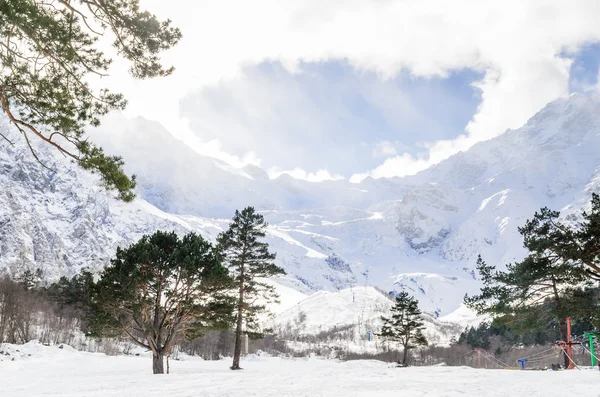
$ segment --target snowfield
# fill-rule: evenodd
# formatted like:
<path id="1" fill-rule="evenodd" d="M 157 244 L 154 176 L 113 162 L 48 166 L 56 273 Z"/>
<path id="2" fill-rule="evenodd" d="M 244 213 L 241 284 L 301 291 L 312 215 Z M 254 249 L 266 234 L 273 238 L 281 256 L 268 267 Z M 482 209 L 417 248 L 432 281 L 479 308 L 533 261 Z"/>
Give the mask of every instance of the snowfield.
<path id="1" fill-rule="evenodd" d="M 263 396 L 312 396 L 437 396 L 507 396 L 600 396 L 600 372 L 590 369 L 557 372 L 545 371 L 488 370 L 446 366 L 397 368 L 390 364 L 376 361 L 359 361 L 341 362 L 317 358 L 303 359 L 289 359 L 251 355 L 242 359 L 244 370 L 234 372 L 228 369 L 229 360 L 207 361 L 189 357 L 184 361 L 171 361 L 171 375 L 152 375 L 150 357 L 108 356 L 102 354 L 78 352 L 67 346 L 60 350 L 57 346 L 47 347 L 34 342 L 23 346 L 5 345 L 0 348 L 12 355 L 0 357 L 0 389 L 2 397 L 49 396 L 95 397 L 120 396 L 134 397 L 139 396 L 233 396 L 240 397 Z"/>

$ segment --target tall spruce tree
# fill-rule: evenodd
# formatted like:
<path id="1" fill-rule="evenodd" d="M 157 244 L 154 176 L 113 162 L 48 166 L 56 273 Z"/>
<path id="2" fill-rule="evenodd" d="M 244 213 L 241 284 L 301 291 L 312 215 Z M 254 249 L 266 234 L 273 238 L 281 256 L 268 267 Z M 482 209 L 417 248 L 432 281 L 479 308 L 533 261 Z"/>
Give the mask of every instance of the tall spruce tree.
<path id="1" fill-rule="evenodd" d="M 273 286 L 266 283 L 260 279 L 286 274 L 285 271 L 274 263 L 275 254 L 270 252 L 268 244 L 260 240 L 265 237 L 267 225 L 262 215 L 257 213 L 253 207 L 247 207 L 240 212 L 236 211 L 228 230 L 220 234 L 218 238 L 218 251 L 222 256 L 224 262 L 229 268 L 235 284 L 237 293 L 236 314 L 235 343 L 232 370 L 240 370 L 240 359 L 242 347 L 242 337 L 244 333 L 250 337 L 256 338 L 261 336 L 256 314 L 266 311 L 266 303 L 276 300 L 278 296 Z"/>
<path id="2" fill-rule="evenodd" d="M 31 138 L 39 139 L 85 168 L 99 173 L 105 186 L 117 190 L 121 199 L 129 202 L 134 196 L 135 179 L 124 174 L 122 158 L 106 155 L 103 150 L 89 141 L 85 135 L 85 126 L 99 126 L 100 117 L 112 110 L 125 108 L 127 102 L 121 94 L 112 93 L 105 89 L 93 91 L 88 82 L 91 77 L 106 77 L 112 60 L 106 57 L 98 45 L 98 38 L 106 34 L 114 39 L 113 45 L 119 55 L 132 63 L 130 71 L 134 78 L 147 78 L 170 75 L 174 68 L 161 66 L 159 54 L 177 43 L 181 36 L 180 31 L 170 25 L 170 20 L 160 21 L 147 11 L 140 10 L 139 0 L 1 0 L 0 4 L 0 107 L 28 145 L 35 159 L 39 160 L 30 142 Z M 9 139 L 0 133 L 0 137 L 11 143 Z"/>
<path id="3" fill-rule="evenodd" d="M 395 305 L 390 309 L 391 313 L 390 317 L 381 317 L 383 324 L 379 335 L 383 337 L 387 341 L 397 342 L 403 346 L 403 354 L 402 365 L 407 366 L 408 350 L 421 346 L 427 346 L 428 342 L 423 334 L 424 327 L 424 323 L 421 317 L 422 313 L 418 307 L 418 300 L 410 296 L 407 292 L 403 291 L 397 295 Z"/>
<path id="4" fill-rule="evenodd" d="M 89 328 L 90 336 L 113 336 L 126 335 L 137 345 L 152 351 L 153 357 L 153 374 L 164 374 L 163 358 L 169 355 L 179 338 L 195 338 L 205 329 L 228 326 L 232 323 L 233 302 L 229 293 L 232 281 L 227 270 L 219 261 L 211 244 L 198 235 L 191 233 L 180 239 L 175 233 L 158 232 L 150 236 L 144 236 L 136 243 L 125 249 L 118 249 L 115 259 L 101 272 L 99 280 L 93 289 L 91 302 L 93 314 Z"/>

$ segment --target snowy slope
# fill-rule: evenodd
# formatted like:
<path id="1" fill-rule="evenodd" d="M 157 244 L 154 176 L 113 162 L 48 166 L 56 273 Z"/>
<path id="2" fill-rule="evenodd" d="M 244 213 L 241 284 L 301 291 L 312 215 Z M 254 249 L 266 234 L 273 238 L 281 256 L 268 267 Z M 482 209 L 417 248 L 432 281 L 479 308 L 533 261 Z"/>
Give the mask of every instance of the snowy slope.
<path id="1" fill-rule="evenodd" d="M 575 213 L 588 203 L 591 193 L 600 191 L 600 99 L 589 96 L 576 95 L 548 104 L 524 126 L 478 145 L 410 178 L 367 179 L 357 185 L 345 181 L 305 182 L 286 175 L 272 180 L 258 167 L 235 169 L 184 147 L 158 124 L 144 120 L 109 120 L 93 137 L 110 152 L 123 155 L 130 170 L 140 177 L 139 199 L 130 204 L 119 203 L 98 187 L 97 178 L 77 168 L 43 145 L 35 147 L 42 160 L 59 171 L 53 175 L 35 162 L 20 139 L 14 147 L 0 140 L 0 271 L 14 273 L 24 268 L 43 268 L 48 279 L 73 274 L 83 267 L 100 268 L 107 263 L 117 246 L 127 244 L 154 230 L 198 231 L 211 240 L 225 227 L 235 208 L 252 205 L 263 211 L 269 223 L 268 242 L 278 254 L 277 261 L 289 274 L 276 282 L 306 294 L 374 284 L 387 292 L 405 289 L 418 298 L 424 310 L 443 317 L 459 307 L 465 292 L 475 292 L 479 286 L 473 271 L 476 255 L 480 252 L 488 262 L 501 265 L 521 258 L 525 255 L 517 228 L 541 206 L 565 210 L 565 214 Z M 5 120 L 0 120 L 0 128 L 6 135 L 17 137 Z"/>
<path id="2" fill-rule="evenodd" d="M 389 312 L 394 303 L 393 299 L 386 293 L 369 286 L 350 288 L 334 292 L 320 291 L 306 298 L 276 317 L 277 327 L 297 330 L 298 335 L 313 335 L 335 329 L 342 329 L 351 326 L 359 340 L 366 340 L 368 332 L 379 333 L 382 324 L 381 316 L 389 316 Z M 460 323 L 438 320 L 432 313 L 423 313 L 422 317 L 425 323 L 426 328 L 424 333 L 431 344 L 445 345 L 449 344 L 451 338 L 458 336 L 464 328 Z"/>
<path id="3" fill-rule="evenodd" d="M 278 302 L 271 302 L 267 303 L 268 311 L 273 315 L 277 316 L 283 313 L 296 305 L 300 302 L 307 298 L 307 295 L 300 292 L 295 289 L 288 287 L 269 279 L 262 280 L 262 281 L 275 287 L 275 290 L 278 295 Z"/>
<path id="4" fill-rule="evenodd" d="M 484 316 L 479 316 L 472 310 L 463 304 L 454 311 L 446 315 L 438 318 L 440 321 L 459 324 L 464 327 L 471 326 L 475 327 L 482 323 L 487 318 Z"/>
<path id="5" fill-rule="evenodd" d="M 504 397 L 518 395 L 548 397 L 573 395 L 578 396 L 593 396 L 600 386 L 597 370 L 588 369 L 569 371 L 522 371 L 492 370 L 441 366 L 397 368 L 389 363 L 367 360 L 342 362 L 317 358 L 290 359 L 261 356 L 242 357 L 243 371 L 232 372 L 228 367 L 230 360 L 210 361 L 190 358 L 182 361 L 171 360 L 169 377 L 151 375 L 151 361 L 148 357 L 108 356 L 29 344 L 13 347 L 33 356 L 20 360 L 0 359 L 0 378 L 3 397 L 47 396 L 74 397 L 111 397 L 192 396 L 223 397 L 234 396 L 321 397 L 346 396 L 367 397 L 398 395 L 413 397 L 432 395 L 439 397 L 472 396 Z"/>

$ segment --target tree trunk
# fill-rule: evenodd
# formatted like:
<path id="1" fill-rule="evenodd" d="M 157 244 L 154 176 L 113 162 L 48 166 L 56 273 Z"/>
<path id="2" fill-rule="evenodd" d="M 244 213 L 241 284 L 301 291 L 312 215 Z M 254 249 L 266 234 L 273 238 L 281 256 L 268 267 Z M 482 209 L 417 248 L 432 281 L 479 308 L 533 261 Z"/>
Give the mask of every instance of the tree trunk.
<path id="1" fill-rule="evenodd" d="M 235 344 L 234 349 L 233 362 L 231 368 L 233 370 L 240 370 L 240 360 L 242 345 L 242 337 L 243 315 L 243 303 L 244 299 L 243 292 L 243 285 L 244 269 L 242 264 L 241 274 L 240 279 L 241 277 L 240 287 L 239 291 L 237 321 L 236 325 L 235 338 Z"/>
<path id="2" fill-rule="evenodd" d="M 162 352 L 157 352 L 153 354 L 153 374 L 164 374 L 164 369 L 163 360 L 164 356 Z"/>
<path id="3" fill-rule="evenodd" d="M 407 365 L 408 349 L 406 345 L 405 344 L 403 351 L 403 362 L 402 362 L 405 367 Z"/>
<path id="4" fill-rule="evenodd" d="M 230 369 L 235 370 L 240 369 L 240 359 L 242 347 L 242 326 L 243 322 L 242 311 L 240 308 L 238 311 L 236 328 L 235 335 L 235 342 L 233 359 L 233 363 Z"/>
<path id="5" fill-rule="evenodd" d="M 559 323 L 561 338 L 562 341 L 567 342 L 568 337 L 567 334 L 567 325 L 565 319 L 560 319 Z M 563 350 L 563 364 L 565 369 L 569 367 L 570 361 L 566 350 Z"/>
<path id="6" fill-rule="evenodd" d="M 558 315 L 558 320 L 560 331 L 561 340 L 566 343 L 568 338 L 567 333 L 567 326 L 565 317 L 562 312 L 562 303 L 554 277 L 552 277 L 552 284 L 556 306 L 556 308 Z M 570 361 L 566 351 L 563 350 L 564 368 L 568 368 Z"/>

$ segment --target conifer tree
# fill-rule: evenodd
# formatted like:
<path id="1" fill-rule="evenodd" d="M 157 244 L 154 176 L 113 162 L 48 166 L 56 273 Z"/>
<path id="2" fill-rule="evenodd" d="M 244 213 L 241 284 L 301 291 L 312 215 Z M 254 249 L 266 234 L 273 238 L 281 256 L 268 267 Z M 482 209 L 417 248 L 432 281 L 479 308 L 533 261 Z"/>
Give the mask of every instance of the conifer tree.
<path id="1" fill-rule="evenodd" d="M 277 300 L 277 295 L 273 286 L 266 283 L 261 279 L 275 276 L 284 275 L 286 271 L 274 264 L 275 254 L 270 252 L 268 244 L 262 241 L 265 236 L 267 225 L 262 215 L 255 212 L 254 207 L 247 207 L 240 212 L 237 209 L 227 231 L 220 234 L 218 238 L 218 249 L 234 280 L 237 295 L 236 312 L 235 341 L 232 370 L 240 370 L 240 359 L 242 347 L 242 337 L 244 333 L 250 337 L 257 338 L 262 336 L 257 320 L 257 315 L 266 310 L 266 303 Z"/>
<path id="2" fill-rule="evenodd" d="M 69 307 L 76 311 L 81 320 L 80 326 L 82 331 L 86 332 L 88 323 L 89 323 L 92 315 L 92 294 L 94 287 L 94 274 L 84 267 L 80 273 L 69 279 L 63 276 L 57 281 L 48 286 L 46 290 L 50 299 L 57 304 L 61 310 Z"/>
<path id="3" fill-rule="evenodd" d="M 125 249 L 118 249 L 116 257 L 102 272 L 93 290 L 91 299 L 93 316 L 89 325 L 89 335 L 98 337 L 126 335 L 137 345 L 152 351 L 153 357 L 153 374 L 164 374 L 163 358 L 169 355 L 178 339 L 196 337 L 205 329 L 230 325 L 232 318 L 233 303 L 227 293 L 231 287 L 231 281 L 226 268 L 222 266 L 211 244 L 198 235 L 191 233 L 180 239 L 175 233 L 158 232 L 150 236 L 144 236 L 136 243 Z"/>
<path id="4" fill-rule="evenodd" d="M 600 279 L 600 196 L 593 192 L 589 211 L 582 211 L 580 224 L 566 223 L 559 220 L 560 213 L 544 207 L 518 229 L 524 240 L 524 247 L 530 252 L 522 262 L 507 265 L 505 271 L 497 270 L 495 266 L 487 265 L 479 255 L 477 262 L 477 268 L 483 284 L 480 294 L 471 297 L 465 296 L 465 304 L 481 314 L 489 314 L 494 318 L 493 326 L 508 326 L 519 335 L 530 333 L 542 333 L 554 324 L 557 329 L 557 337 L 565 341 L 567 337 L 566 316 L 572 317 L 576 327 L 578 322 L 589 324 L 600 324 L 600 315 L 598 307 L 598 299 L 594 282 Z M 570 362 L 565 354 L 565 366 Z"/>
<path id="5" fill-rule="evenodd" d="M 170 21 L 160 21 L 150 13 L 140 9 L 138 0 L 0 0 L 0 108 L 19 132 L 20 137 L 27 143 L 35 159 L 40 161 L 30 143 L 30 139 L 39 139 L 82 167 L 99 173 L 105 186 L 117 190 L 122 200 L 129 201 L 134 197 L 135 178 L 125 175 L 121 158 L 105 154 L 103 150 L 89 141 L 85 135 L 85 127 L 99 125 L 100 117 L 112 110 L 125 108 L 127 102 L 122 95 L 103 89 L 96 91 L 89 86 L 90 77 L 106 77 L 112 61 L 99 49 L 98 39 L 105 34 L 112 38 L 118 55 L 131 62 L 130 72 L 134 78 L 149 78 L 168 75 L 174 71 L 172 67 L 162 67 L 159 53 L 175 45 L 181 37 L 180 31 L 170 25 Z M 8 138 L 0 133 L 0 138 L 12 143 Z"/>
<path id="6" fill-rule="evenodd" d="M 567 339 L 566 316 L 586 318 L 585 311 L 590 315 L 597 310 L 591 302 L 586 302 L 586 294 L 581 294 L 582 288 L 588 281 L 580 269 L 571 265 L 571 263 L 551 255 L 545 256 L 539 253 L 531 253 L 521 262 L 507 265 L 505 271 L 498 270 L 493 266 L 488 264 L 479 256 L 477 262 L 477 269 L 483 284 L 480 294 L 472 296 L 465 296 L 465 304 L 479 314 L 487 314 L 492 316 L 494 326 L 510 325 L 511 330 L 519 334 L 546 330 L 551 323 L 557 324 L 560 337 L 563 341 Z M 565 364 L 568 365 L 568 359 L 565 355 Z"/>
<path id="7" fill-rule="evenodd" d="M 586 273 L 589 278 L 598 281 L 600 280 L 600 195 L 594 192 L 591 199 L 589 211 L 583 211 L 582 215 L 583 221 L 576 234 L 580 250 L 576 251 L 575 260 Z"/>
<path id="8" fill-rule="evenodd" d="M 403 356 L 402 365 L 407 366 L 408 350 L 421 346 L 427 346 L 428 342 L 423 334 L 424 327 L 424 323 L 421 316 L 422 313 L 418 307 L 418 300 L 410 296 L 407 292 L 403 291 L 397 295 L 395 305 L 390 309 L 391 313 L 390 317 L 381 317 L 383 323 L 380 335 L 388 341 L 397 342 L 403 346 Z"/>
<path id="9" fill-rule="evenodd" d="M 593 192 L 590 204 L 590 210 L 581 212 L 581 222 L 576 223 L 572 222 L 566 223 L 559 220 L 560 212 L 551 210 L 546 207 L 535 213 L 532 219 L 527 221 L 519 230 L 524 240 L 524 246 L 533 254 L 559 260 L 563 263 L 568 263 L 582 271 L 587 278 L 598 281 L 600 277 L 600 196 Z"/>

